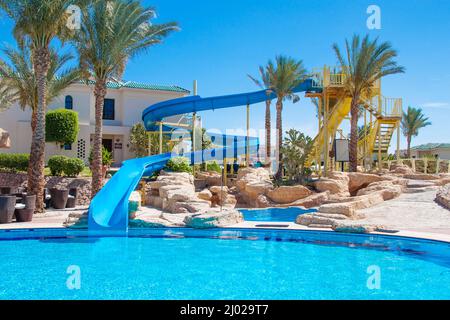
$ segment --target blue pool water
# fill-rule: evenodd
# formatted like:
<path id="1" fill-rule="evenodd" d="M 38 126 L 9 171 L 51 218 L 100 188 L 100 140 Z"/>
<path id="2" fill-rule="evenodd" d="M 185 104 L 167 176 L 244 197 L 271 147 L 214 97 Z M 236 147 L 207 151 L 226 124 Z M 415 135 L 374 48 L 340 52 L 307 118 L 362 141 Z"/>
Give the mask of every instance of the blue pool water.
<path id="1" fill-rule="evenodd" d="M 274 222 L 295 222 L 298 215 L 318 211 L 315 209 L 302 209 L 300 208 L 292 207 L 290 208 L 278 208 L 256 209 L 243 209 L 239 210 L 244 216 L 244 220 L 249 221 Z"/>
<path id="2" fill-rule="evenodd" d="M 84 231 L 55 230 L 22 232 L 0 232 L 0 270 L 0 299 L 450 299 L 450 245 L 442 242 L 410 240 L 394 237 L 351 235 L 322 232 L 260 230 L 251 231 L 234 230 L 145 229 L 130 231 L 129 237 L 86 237 Z M 70 266 L 80 269 L 80 289 L 70 290 L 67 285 L 69 275 L 67 271 Z M 374 269 L 379 271 L 380 289 L 374 288 L 370 278 Z M 69 284 L 73 284 L 73 278 L 69 278 Z"/>

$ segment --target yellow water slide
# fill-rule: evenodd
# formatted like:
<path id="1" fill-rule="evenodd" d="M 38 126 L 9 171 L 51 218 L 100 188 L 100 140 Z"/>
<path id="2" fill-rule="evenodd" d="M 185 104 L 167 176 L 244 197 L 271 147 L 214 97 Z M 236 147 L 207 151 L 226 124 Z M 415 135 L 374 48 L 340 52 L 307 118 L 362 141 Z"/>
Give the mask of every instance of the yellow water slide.
<path id="1" fill-rule="evenodd" d="M 332 101 L 330 101 L 331 109 L 327 118 L 323 120 L 323 125 L 321 126 L 318 134 L 315 138 L 313 147 L 307 159 L 307 166 L 311 166 L 313 162 L 317 160 L 321 161 L 320 156 L 325 147 L 326 140 L 325 136 L 333 137 L 344 119 L 350 112 L 351 104 L 352 99 L 347 97 L 346 98 L 334 99 L 334 106 Z"/>

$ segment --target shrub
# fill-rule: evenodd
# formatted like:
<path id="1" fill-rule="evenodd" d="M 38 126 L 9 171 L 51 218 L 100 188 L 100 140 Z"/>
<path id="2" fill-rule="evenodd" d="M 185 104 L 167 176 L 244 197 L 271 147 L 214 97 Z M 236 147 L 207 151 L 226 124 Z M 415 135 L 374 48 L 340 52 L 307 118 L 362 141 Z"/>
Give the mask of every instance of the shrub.
<path id="1" fill-rule="evenodd" d="M 102 162 L 103 166 L 110 166 L 113 162 L 113 160 L 112 153 L 107 150 L 103 145 L 102 148 Z M 88 160 L 90 164 L 92 164 L 93 156 L 93 151 L 91 148 L 90 154 Z"/>
<path id="2" fill-rule="evenodd" d="M 66 175 L 70 177 L 75 177 L 79 175 L 84 169 L 85 167 L 84 163 L 81 159 L 75 158 L 67 158 L 65 163 L 64 170 L 63 170 L 65 174 Z"/>
<path id="3" fill-rule="evenodd" d="M 14 172 L 18 171 L 22 171 L 26 172 L 28 168 L 29 160 L 29 154 L 0 154 L 0 168 L 8 169 Z"/>
<path id="4" fill-rule="evenodd" d="M 58 143 L 62 145 L 67 144 L 71 144 L 75 142 L 77 138 L 79 129 L 78 122 L 78 113 L 71 110 L 61 109 L 49 111 L 46 115 L 46 142 L 54 142 Z"/>
<path id="5" fill-rule="evenodd" d="M 216 172 L 221 174 L 222 172 L 221 166 L 215 161 L 212 161 L 214 162 L 207 163 L 207 170 L 210 171 Z"/>
<path id="6" fill-rule="evenodd" d="M 48 165 L 49 168 L 51 172 L 51 175 L 56 176 L 60 176 L 63 174 L 66 161 L 67 157 L 65 156 L 57 155 L 49 158 Z"/>
<path id="7" fill-rule="evenodd" d="M 137 158 L 145 157 L 149 154 L 148 150 L 149 142 L 149 135 L 146 130 L 144 126 L 140 123 L 133 125 L 130 131 L 129 144 L 130 142 L 130 152 L 133 152 Z"/>
<path id="8" fill-rule="evenodd" d="M 192 173 L 192 169 L 190 165 L 189 159 L 185 157 L 174 157 L 169 160 L 165 168 L 166 170 L 174 172 L 185 172 Z"/>
<path id="9" fill-rule="evenodd" d="M 85 166 L 82 160 L 77 158 L 71 158 L 64 156 L 57 155 L 51 157 L 48 162 L 48 165 L 53 176 L 60 176 L 64 173 L 66 175 L 70 177 L 75 177 L 79 175 L 83 170 Z"/>

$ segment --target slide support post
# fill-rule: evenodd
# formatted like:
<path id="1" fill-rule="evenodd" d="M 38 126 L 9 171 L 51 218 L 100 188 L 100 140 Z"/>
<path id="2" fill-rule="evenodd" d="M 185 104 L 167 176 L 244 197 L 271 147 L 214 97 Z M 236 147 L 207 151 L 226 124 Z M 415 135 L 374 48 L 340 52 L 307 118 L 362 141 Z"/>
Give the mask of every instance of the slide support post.
<path id="1" fill-rule="evenodd" d="M 196 150 L 196 112 L 193 112 L 192 117 L 192 142 L 191 140 L 192 146 L 192 152 L 195 152 Z M 194 80 L 193 85 L 193 93 L 195 97 L 197 94 L 197 80 Z M 193 172 L 193 176 L 195 177 L 195 159 L 194 159 L 192 168 Z"/>
<path id="2" fill-rule="evenodd" d="M 246 147 L 246 159 L 247 167 L 249 166 L 250 162 L 250 104 L 247 104 L 247 124 Z"/>
<path id="3" fill-rule="evenodd" d="M 161 121 L 159 124 L 159 154 L 162 154 L 163 152 L 163 124 Z"/>
<path id="4" fill-rule="evenodd" d="M 397 151 L 396 149 L 397 157 L 397 164 L 400 164 L 401 163 L 400 150 L 400 123 L 398 123 L 397 128 Z"/>

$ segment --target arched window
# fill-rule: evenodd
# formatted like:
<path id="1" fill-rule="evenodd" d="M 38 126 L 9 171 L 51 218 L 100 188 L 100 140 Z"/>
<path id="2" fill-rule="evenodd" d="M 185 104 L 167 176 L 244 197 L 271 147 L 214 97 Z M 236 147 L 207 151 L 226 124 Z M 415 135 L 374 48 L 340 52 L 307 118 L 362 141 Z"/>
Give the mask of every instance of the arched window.
<path id="1" fill-rule="evenodd" d="M 65 97 L 65 109 L 69 109 L 72 110 L 73 108 L 73 100 L 72 96 L 69 95 Z"/>

